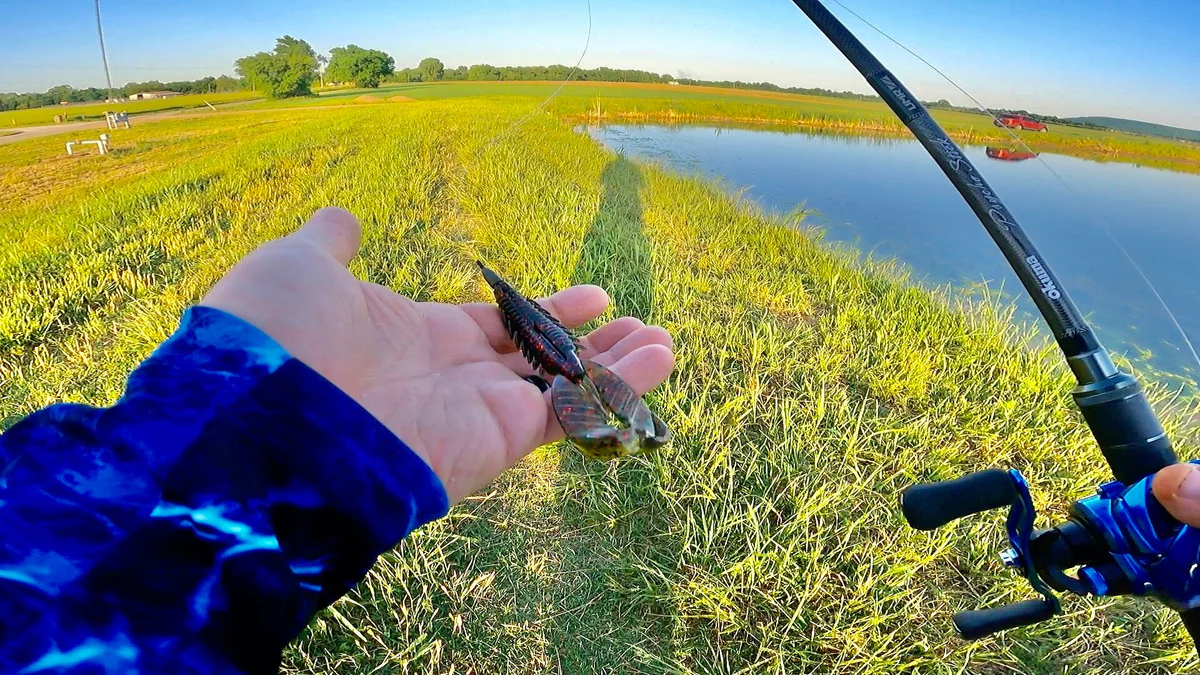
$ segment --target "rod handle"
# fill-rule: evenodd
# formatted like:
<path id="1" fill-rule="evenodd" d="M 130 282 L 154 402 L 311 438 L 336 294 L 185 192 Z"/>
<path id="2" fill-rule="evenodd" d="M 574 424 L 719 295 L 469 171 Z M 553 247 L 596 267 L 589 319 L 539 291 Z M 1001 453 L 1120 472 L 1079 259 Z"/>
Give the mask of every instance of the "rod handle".
<path id="1" fill-rule="evenodd" d="M 1032 599 L 1001 607 L 961 612 L 954 615 L 953 620 L 955 627 L 964 639 L 975 640 L 998 632 L 1047 620 L 1054 616 L 1056 609 L 1053 604 L 1042 599 Z"/>
<path id="2" fill-rule="evenodd" d="M 1017 495 L 1016 485 L 1007 471 L 999 469 L 991 469 L 973 473 L 954 480 L 911 486 L 901 494 L 901 506 L 903 514 L 909 525 L 919 530 L 933 530 L 959 518 L 984 511 L 1010 506 Z"/>

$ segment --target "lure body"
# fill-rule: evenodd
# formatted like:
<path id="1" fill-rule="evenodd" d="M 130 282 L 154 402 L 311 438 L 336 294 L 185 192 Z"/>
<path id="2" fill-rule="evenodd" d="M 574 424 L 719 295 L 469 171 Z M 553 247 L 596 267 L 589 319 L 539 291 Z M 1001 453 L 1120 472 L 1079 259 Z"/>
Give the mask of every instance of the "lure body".
<path id="1" fill-rule="evenodd" d="M 585 376 L 585 370 L 578 353 L 578 345 L 572 334 L 542 306 L 526 298 L 500 277 L 481 263 L 477 262 L 493 293 L 500 310 L 503 324 L 520 351 L 531 364 L 551 376 L 562 376 L 573 383 L 580 384 Z"/>
<path id="2" fill-rule="evenodd" d="M 671 430 L 649 408 L 624 380 L 600 364 L 579 357 L 578 344 L 571 332 L 538 304 L 526 298 L 482 263 L 477 263 L 494 294 L 507 332 L 530 364 L 554 379 L 550 386 L 551 400 L 555 414 L 567 437 L 590 458 L 607 460 L 662 446 L 671 439 Z M 621 426 L 610 425 L 610 419 L 615 417 Z"/>

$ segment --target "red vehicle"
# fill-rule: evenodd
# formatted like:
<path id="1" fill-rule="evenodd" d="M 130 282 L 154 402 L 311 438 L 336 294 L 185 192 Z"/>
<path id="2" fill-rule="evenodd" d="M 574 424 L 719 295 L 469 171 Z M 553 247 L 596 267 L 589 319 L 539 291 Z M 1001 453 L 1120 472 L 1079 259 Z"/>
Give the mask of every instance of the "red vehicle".
<path id="1" fill-rule="evenodd" d="M 1024 115 L 1016 114 L 1001 114 L 996 116 L 994 123 L 997 126 L 1006 127 L 1012 129 L 1019 129 L 1030 131 L 1046 132 L 1049 129 L 1047 125 Z"/>

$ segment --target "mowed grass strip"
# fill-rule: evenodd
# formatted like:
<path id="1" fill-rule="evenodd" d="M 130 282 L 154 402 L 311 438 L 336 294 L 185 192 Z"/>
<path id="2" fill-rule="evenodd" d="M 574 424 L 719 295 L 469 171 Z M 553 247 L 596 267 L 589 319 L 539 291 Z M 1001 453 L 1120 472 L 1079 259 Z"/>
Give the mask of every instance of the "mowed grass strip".
<path id="1" fill-rule="evenodd" d="M 548 115 L 535 115 L 496 143 L 489 143 L 529 109 L 524 103 L 456 100 L 330 110 L 243 135 L 203 133 L 217 117 L 160 127 L 165 136 L 198 134 L 192 160 L 143 153 L 157 168 L 105 189 L 102 162 L 42 203 L 0 211 L 0 231 L 22 242 L 0 258 L 0 294 L 13 299 L 0 319 L 0 406 L 5 426 L 54 399 L 106 404 L 118 397 L 125 374 L 172 330 L 179 314 L 240 257 L 265 240 L 290 232 L 320 205 L 343 205 L 363 218 L 367 236 L 353 272 L 421 299 L 455 302 L 488 298 L 471 261 L 482 258 L 524 290 L 540 294 L 577 282 L 600 283 L 611 291 L 614 309 L 667 327 L 676 338 L 678 371 L 649 401 L 675 429 L 676 441 L 659 452 L 615 464 L 587 462 L 565 444 L 540 449 L 489 488 L 386 554 L 356 591 L 319 616 L 286 655 L 286 672 L 725 673 L 773 672 L 946 673 L 1181 672 L 1198 665 L 1190 642 L 1174 615 L 1142 601 L 1066 599 L 1066 617 L 972 644 L 953 637 L 948 618 L 953 611 L 1026 599 L 1031 590 L 1000 566 L 996 555 L 1004 546 L 1002 516 L 974 518 L 929 535 L 908 529 L 899 515 L 896 496 L 905 486 L 993 466 L 1013 466 L 1027 473 L 1046 524 L 1105 478 L 1105 469 L 1068 397 L 1070 379 L 1054 353 L 1031 345 L 1032 332 L 1012 325 L 1006 312 L 916 288 L 888 264 L 862 264 L 822 247 L 818 235 L 762 213 L 702 180 L 686 178 L 608 152 Z M 1187 453 L 1195 435 L 1179 429 L 1190 410 L 1173 409 L 1165 419 Z"/>

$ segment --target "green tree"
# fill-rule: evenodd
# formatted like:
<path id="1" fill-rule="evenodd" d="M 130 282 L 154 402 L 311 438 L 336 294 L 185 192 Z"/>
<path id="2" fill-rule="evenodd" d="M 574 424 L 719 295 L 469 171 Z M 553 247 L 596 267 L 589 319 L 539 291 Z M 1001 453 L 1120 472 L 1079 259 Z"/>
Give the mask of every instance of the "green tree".
<path id="1" fill-rule="evenodd" d="M 337 47 L 330 50 L 331 56 L 326 71 L 327 78 L 333 81 L 353 81 L 358 87 L 378 87 L 381 80 L 394 72 L 394 59 L 383 51 L 364 48 L 351 44 L 344 47 Z"/>
<path id="2" fill-rule="evenodd" d="M 68 102 L 72 101 L 73 88 L 69 85 L 57 85 L 47 90 L 46 95 L 55 103 Z"/>
<path id="3" fill-rule="evenodd" d="M 468 69 L 467 76 L 467 80 L 500 80 L 500 70 L 488 64 L 474 64 Z"/>
<path id="4" fill-rule="evenodd" d="M 311 95 L 311 85 L 317 74 L 318 64 L 315 52 L 307 42 L 286 35 L 277 39 L 273 52 L 262 52 L 239 59 L 235 62 L 237 72 L 255 87 L 263 90 L 269 97 L 278 98 L 307 95 Z"/>
<path id="5" fill-rule="evenodd" d="M 236 91 L 242 87 L 238 80 L 227 75 L 222 75 L 217 77 L 215 81 L 216 91 L 219 92 L 229 92 Z"/>
<path id="6" fill-rule="evenodd" d="M 418 82 L 422 82 L 422 75 L 417 69 L 409 68 L 405 68 L 397 71 L 388 79 L 391 81 L 403 83 Z"/>
<path id="7" fill-rule="evenodd" d="M 443 79 L 445 68 L 443 62 L 436 58 L 430 57 L 424 59 L 418 64 L 417 69 L 421 76 L 421 81 L 427 82 L 438 81 Z"/>

